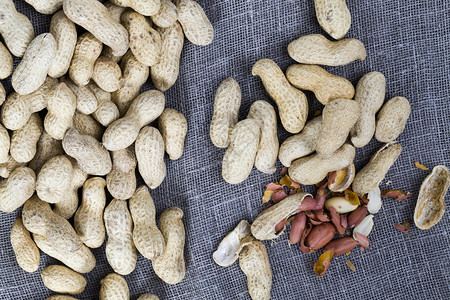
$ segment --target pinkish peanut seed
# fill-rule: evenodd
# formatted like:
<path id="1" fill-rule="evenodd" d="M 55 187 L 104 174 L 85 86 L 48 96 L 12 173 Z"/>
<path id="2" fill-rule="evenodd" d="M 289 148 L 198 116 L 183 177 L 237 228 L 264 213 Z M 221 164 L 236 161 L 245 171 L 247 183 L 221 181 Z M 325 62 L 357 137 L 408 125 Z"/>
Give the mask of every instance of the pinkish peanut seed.
<path id="1" fill-rule="evenodd" d="M 306 245 L 312 250 L 316 250 L 321 248 L 324 246 L 333 239 L 335 233 L 335 229 L 333 225 L 329 223 L 323 223 L 325 224 L 318 225 L 314 227 L 313 228 L 308 236 L 306 240 Z"/>
<path id="2" fill-rule="evenodd" d="M 345 253 L 350 251 L 355 248 L 358 244 L 358 242 L 351 237 L 345 237 L 343 238 L 337 239 L 330 242 L 325 246 L 324 251 L 331 250 L 334 252 L 334 256 L 337 256 Z"/>

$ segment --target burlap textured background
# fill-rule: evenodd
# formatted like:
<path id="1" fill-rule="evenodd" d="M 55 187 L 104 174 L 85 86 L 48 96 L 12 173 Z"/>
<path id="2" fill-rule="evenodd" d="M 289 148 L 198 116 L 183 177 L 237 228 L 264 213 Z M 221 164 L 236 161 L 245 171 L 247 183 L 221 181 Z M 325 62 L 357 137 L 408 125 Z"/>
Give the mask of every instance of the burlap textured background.
<path id="1" fill-rule="evenodd" d="M 286 233 L 274 242 L 266 242 L 273 274 L 272 299 L 449 299 L 450 255 L 448 230 L 450 222 L 449 213 L 445 214 L 441 222 L 427 232 L 413 227 L 408 235 L 395 230 L 393 224 L 411 220 L 420 183 L 429 172 L 415 168 L 413 162 L 417 160 L 430 168 L 438 164 L 450 165 L 449 151 L 450 135 L 449 73 L 450 3 L 443 0 L 408 1 L 404 0 L 347 0 L 352 17 L 352 26 L 347 36 L 360 39 L 366 47 L 368 56 L 364 62 L 356 62 L 346 66 L 326 69 L 356 83 L 361 76 L 370 71 L 381 71 L 387 78 L 386 100 L 398 94 L 411 100 L 412 112 L 405 131 L 398 139 L 405 150 L 391 169 L 381 187 L 397 188 L 412 192 L 414 196 L 402 203 L 388 199 L 374 219 L 375 225 L 370 237 L 371 250 L 362 253 L 358 250 L 333 260 L 331 268 L 323 278 L 316 278 L 311 265 L 321 253 L 302 254 L 296 246 L 288 246 Z M 287 44 L 302 35 L 323 32 L 316 21 L 312 0 L 216 0 L 212 1 L 198 0 L 215 27 L 215 41 L 207 47 L 196 46 L 186 41 L 182 56 L 180 75 L 176 84 L 166 94 L 167 106 L 181 111 L 187 118 L 189 126 L 184 155 L 177 161 L 166 160 L 168 173 L 163 185 L 151 192 L 159 214 L 171 205 L 183 208 L 187 239 L 185 251 L 187 271 L 185 279 L 174 287 L 164 283 L 154 274 L 150 262 L 139 255 L 136 271 L 126 277 L 133 300 L 146 291 L 156 294 L 162 299 L 249 299 L 245 277 L 237 263 L 227 268 L 216 266 L 211 256 L 221 239 L 242 219 L 253 220 L 262 208 L 261 199 L 265 184 L 279 179 L 279 172 L 266 176 L 255 169 L 244 183 L 232 186 L 221 179 L 221 160 L 225 150 L 215 148 L 209 140 L 209 128 L 215 90 L 223 79 L 232 76 L 240 83 L 243 96 L 239 119 L 245 118 L 252 102 L 259 99 L 270 100 L 259 79 L 251 75 L 252 65 L 260 58 L 272 58 L 284 69 L 295 62 L 287 54 Z M 39 273 L 45 266 L 59 262 L 43 254 L 38 272 L 29 274 L 18 268 L 9 240 L 9 233 L 16 214 L 0 213 L 0 299 L 43 299 L 54 294 L 43 286 Z M 86 276 L 88 283 L 86 291 L 76 297 L 80 299 L 97 299 L 101 279 L 112 271 L 105 258 L 103 246 L 93 251 L 97 259 L 97 267 Z M 39 14 L 22 0 L 14 0 L 18 9 L 32 20 L 37 34 L 49 31 L 50 17 Z M 381 144 L 373 140 L 368 146 L 357 150 L 357 167 L 361 168 Z M 312 94 L 308 93 L 311 114 L 322 107 Z M 279 134 L 281 142 L 289 135 L 279 125 Z M 353 272 L 344 264 L 348 258 L 357 268 Z M 11 93 L 9 79 L 1 81 Z M 142 90 L 154 88 L 150 81 Z"/>

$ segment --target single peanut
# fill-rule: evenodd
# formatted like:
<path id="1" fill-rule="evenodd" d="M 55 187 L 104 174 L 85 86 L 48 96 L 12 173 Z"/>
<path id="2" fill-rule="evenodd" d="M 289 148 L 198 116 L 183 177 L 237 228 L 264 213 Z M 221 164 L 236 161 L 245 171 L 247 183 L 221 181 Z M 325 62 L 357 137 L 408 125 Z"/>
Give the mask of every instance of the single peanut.
<path id="1" fill-rule="evenodd" d="M 84 244 L 90 248 L 97 248 L 101 246 L 105 238 L 105 227 L 103 221 L 103 212 L 105 207 L 106 201 L 105 187 L 106 183 L 104 179 L 99 177 L 93 177 L 86 181 L 83 186 L 82 203 L 75 214 L 74 219 L 74 226 L 77 233 L 80 238 L 84 243 Z"/>
<path id="2" fill-rule="evenodd" d="M 105 128 L 94 119 L 91 115 L 87 115 L 80 112 L 76 111 L 73 117 L 73 128 L 77 129 L 80 133 L 85 135 L 89 135 L 99 140 L 102 138 Z"/>
<path id="3" fill-rule="evenodd" d="M 106 229 L 108 236 L 108 240 L 106 244 L 106 255 L 108 262 L 114 271 L 122 275 L 130 274 L 136 268 L 137 255 L 135 246 L 133 242 L 132 235 L 133 222 L 129 211 L 127 207 L 127 202 L 122 200 L 113 199 L 104 211 L 104 220 Z"/>
<path id="4" fill-rule="evenodd" d="M 64 266 L 58 265 L 50 265 L 41 271 L 41 277 L 44 284 L 47 288 L 55 292 L 69 294 L 78 294 L 83 292 L 86 286 L 87 282 L 83 276 L 76 272 Z"/>
<path id="5" fill-rule="evenodd" d="M 337 40 L 342 38 L 346 35 L 350 28 L 351 24 L 351 16 L 350 12 L 347 7 L 345 0 L 314 0 L 316 16 L 319 23 L 322 28 L 326 32 L 332 37 Z"/>
<path id="6" fill-rule="evenodd" d="M 140 131 L 135 143 L 135 150 L 139 171 L 145 183 L 152 189 L 157 188 L 163 181 L 166 175 L 166 166 L 164 162 L 164 142 L 160 133 L 155 127 L 147 126 Z"/>
<path id="7" fill-rule="evenodd" d="M 79 86 L 67 77 L 63 77 L 61 81 L 65 83 L 73 93 L 76 97 L 76 107 L 77 111 L 87 115 L 91 114 L 97 110 L 99 104 L 97 99 L 93 91 L 89 87 L 85 86 Z"/>
<path id="8" fill-rule="evenodd" d="M 354 205 L 349 202 L 345 197 L 341 197 L 337 196 L 338 197 L 333 197 L 326 200 L 324 204 L 325 206 L 328 210 L 332 207 L 336 210 L 337 213 L 342 214 L 346 213 L 351 212 L 358 208 L 358 205 Z"/>
<path id="9" fill-rule="evenodd" d="M 108 10 L 114 20 L 119 23 L 121 22 L 121 16 L 122 14 L 127 8 L 115 4 L 110 1 L 108 1 L 104 3 L 105 6 Z M 110 47 L 107 48 L 111 49 Z"/>
<path id="10" fill-rule="evenodd" d="M 185 234 L 184 226 L 182 221 L 183 213 L 182 209 L 175 207 L 171 207 L 162 213 L 159 220 L 160 229 L 164 237 L 166 246 L 162 255 L 152 261 L 152 265 L 155 272 L 163 281 L 169 284 L 176 284 L 183 280 L 185 276 L 185 263 L 184 256 Z"/>
<path id="11" fill-rule="evenodd" d="M 9 154 L 11 143 L 9 133 L 7 129 L 3 127 L 4 126 L 0 124 L 0 163 L 4 163 L 8 161 L 9 159 Z"/>
<path id="12" fill-rule="evenodd" d="M 31 161 L 34 157 L 36 153 L 37 148 L 37 144 L 41 135 L 43 131 L 43 125 L 41 120 L 38 114 L 34 113 L 23 127 L 17 130 L 13 131 L 11 138 L 11 145 L 10 152 L 15 161 L 20 162 L 27 162 Z M 6 160 L 2 160 L 3 163 Z M 7 160 L 7 155 L 5 157 Z"/>
<path id="13" fill-rule="evenodd" d="M 0 105 L 1 105 L 5 102 L 6 98 L 6 93 L 5 89 L 1 83 L 0 81 Z"/>
<path id="14" fill-rule="evenodd" d="M 28 163 L 28 167 L 34 170 L 35 173 L 38 174 L 43 165 L 51 158 L 60 155 L 64 154 L 61 141 L 54 139 L 44 130 L 41 135 L 37 143 L 37 148 L 36 153 L 31 161 Z"/>
<path id="15" fill-rule="evenodd" d="M 178 13 L 176 5 L 170 0 L 161 0 L 161 7 L 159 11 L 155 14 L 151 16 L 151 18 L 154 24 L 161 28 L 165 28 L 173 26 L 178 19 Z"/>
<path id="16" fill-rule="evenodd" d="M 40 261 L 40 255 L 39 250 L 30 235 L 30 233 L 25 227 L 21 218 L 17 218 L 14 223 L 12 227 L 10 237 L 11 243 L 18 265 L 25 271 L 30 273 L 34 272 L 38 269 Z"/>
<path id="17" fill-rule="evenodd" d="M 222 163 L 222 176 L 225 181 L 231 184 L 238 184 L 245 180 L 250 174 L 254 164 L 260 141 L 261 132 L 260 123 L 254 119 L 247 119 L 237 123 L 231 134 L 230 145 L 226 151 Z"/>
<path id="18" fill-rule="evenodd" d="M 158 119 L 158 127 L 160 131 L 164 141 L 165 149 L 171 159 L 174 160 L 178 159 L 182 156 L 184 147 L 184 142 L 186 137 L 188 126 L 186 119 L 181 113 L 173 109 L 166 108 L 163 112 Z"/>
<path id="19" fill-rule="evenodd" d="M 79 0 L 75 1 L 69 0 L 64 0 L 63 8 L 66 15 L 70 19 L 75 23 L 81 26 L 91 33 L 104 44 L 111 47 L 113 50 L 114 55 L 121 55 L 125 54 L 129 46 L 129 38 L 126 29 L 119 23 L 115 21 L 105 6 L 100 2 L 96 0 Z"/>
<path id="20" fill-rule="evenodd" d="M 332 241 L 327 244 L 324 249 L 324 251 L 332 250 L 334 253 L 333 257 L 334 256 L 338 256 L 340 255 L 348 252 L 355 248 L 358 244 L 358 242 L 351 237 L 344 237 Z"/>
<path id="21" fill-rule="evenodd" d="M 77 41 L 77 33 L 75 25 L 64 13 L 62 10 L 54 15 L 51 20 L 50 27 L 50 32 L 56 40 L 57 48 L 56 56 L 53 61 L 48 70 L 48 75 L 54 78 L 58 78 L 64 75 L 68 71 L 74 52 Z M 58 0 L 61 4 L 62 7 L 62 0 Z"/>
<path id="22" fill-rule="evenodd" d="M 394 141 L 404 130 L 411 111 L 410 105 L 407 99 L 403 97 L 394 97 L 384 104 L 379 113 L 378 113 L 376 125 L 375 137 L 378 141 L 388 143 Z"/>
<path id="23" fill-rule="evenodd" d="M 8 77 L 12 74 L 13 68 L 13 58 L 11 54 L 8 49 L 4 46 L 2 42 L 0 42 L 0 79 L 4 79 Z M 4 97 L 3 98 L 1 96 L 0 99 L 2 98 L 3 100 L 1 103 L 4 101 Z M 0 89 L 4 90 L 2 86 Z M 4 95 L 4 91 L 3 90 L 3 95 Z"/>
<path id="24" fill-rule="evenodd" d="M 132 9 L 145 16 L 151 16 L 156 14 L 159 10 L 161 5 L 160 0 L 111 0 L 112 3 L 125 7 L 131 7 Z"/>
<path id="25" fill-rule="evenodd" d="M 102 89 L 108 92 L 112 92 L 117 91 L 121 87 L 122 83 L 122 72 L 118 64 L 110 59 L 101 55 L 95 62 L 92 76 L 92 80 Z"/>
<path id="26" fill-rule="evenodd" d="M 34 7 L 37 12 L 44 14 L 53 14 L 57 11 L 62 8 L 63 4 L 63 0 L 26 0 L 24 1 L 28 3 Z"/>
<path id="27" fill-rule="evenodd" d="M 277 64 L 273 60 L 267 59 L 261 59 L 254 64 L 252 71 L 252 75 L 260 77 L 268 94 L 276 103 L 278 107 L 281 120 L 284 128 L 291 133 L 298 133 L 303 129 L 308 115 L 308 104 L 306 96 L 300 91 L 296 89 L 290 84 Z"/>
<path id="28" fill-rule="evenodd" d="M 78 300 L 75 298 L 70 296 L 64 295 L 54 295 L 49 297 L 45 300 Z"/>
<path id="29" fill-rule="evenodd" d="M 0 177 L 4 178 L 8 178 L 10 175 L 12 171 L 19 167 L 24 166 L 27 164 L 25 163 L 19 163 L 14 160 L 11 155 L 8 155 L 8 160 L 5 162 L 0 164 Z"/>
<path id="30" fill-rule="evenodd" d="M 59 156 L 56 156 L 48 160 L 42 167 L 37 177 L 36 186 L 36 192 L 40 199 L 49 203 L 57 203 L 63 200 L 63 199 L 69 191 L 73 174 L 73 167 L 71 162 L 64 154 Z"/>
<path id="31" fill-rule="evenodd" d="M 94 83 L 90 82 L 88 86 L 97 98 L 98 103 L 98 107 L 96 111 L 92 114 L 95 119 L 101 124 L 105 127 L 109 126 L 111 123 L 119 118 L 119 111 L 117 107 L 111 100 L 111 93 L 105 92 Z"/>
<path id="32" fill-rule="evenodd" d="M 141 128 L 150 123 L 160 116 L 164 109 L 165 103 L 165 99 L 164 94 L 156 90 L 150 90 L 141 94 L 135 99 L 124 117 L 117 120 L 108 126 L 103 136 L 103 144 L 105 148 L 111 151 L 115 151 L 127 148 L 135 141 Z"/>
<path id="33" fill-rule="evenodd" d="M 333 224 L 329 223 L 324 223 L 313 227 L 312 229 L 306 238 L 305 245 L 311 250 L 317 250 L 321 248 L 331 241 L 335 235 L 336 229 Z"/>
<path id="34" fill-rule="evenodd" d="M 292 42 L 288 46 L 288 52 L 291 58 L 300 63 L 305 64 L 314 64 L 332 66 L 339 66 L 348 64 L 356 60 L 364 60 L 366 57 L 366 51 L 363 44 L 359 40 L 355 39 L 349 38 L 334 42 L 330 41 L 322 35 L 318 34 L 312 34 L 303 36 Z"/>
<path id="35" fill-rule="evenodd" d="M 36 178 L 35 173 L 31 169 L 24 166 L 21 166 L 12 171 L 8 178 L 0 182 L 0 211 L 5 212 L 11 212 L 15 210 L 24 204 L 33 194 L 35 190 L 35 186 Z"/>
<path id="36" fill-rule="evenodd" d="M 48 70 L 53 61 L 54 57 L 56 56 L 57 46 L 56 42 L 52 34 L 48 33 L 44 33 L 36 37 L 29 45 L 22 59 L 22 60 L 16 68 L 12 76 L 11 81 L 13 87 L 16 92 L 21 95 L 27 95 L 34 92 L 44 83 L 47 76 Z"/>
<path id="37" fill-rule="evenodd" d="M 140 300 L 159 300 L 159 297 L 155 295 L 146 293 L 147 294 L 143 294 L 137 299 Z"/>
<path id="38" fill-rule="evenodd" d="M 139 187 L 129 201 L 130 210 L 134 225 L 133 234 L 133 240 L 138 251 L 147 259 L 153 260 L 159 257 L 163 254 L 165 247 L 165 241 L 163 235 L 156 225 L 156 209 L 152 198 L 148 190 L 147 186 L 144 185 Z"/>
<path id="39" fill-rule="evenodd" d="M 107 175 L 106 179 L 106 183 L 108 190 L 113 197 L 113 198 L 121 200 L 126 200 L 130 198 L 134 193 L 136 189 L 136 176 L 135 171 L 137 164 L 136 157 L 134 151 L 134 146 L 129 147 L 121 150 L 114 151 L 111 153 L 113 166 L 111 172 Z"/>
<path id="40" fill-rule="evenodd" d="M 361 205 L 350 213 L 347 217 L 348 227 L 351 228 L 355 227 L 355 226 L 359 225 L 366 216 L 368 211 L 367 206 L 365 206 Z"/>
<path id="41" fill-rule="evenodd" d="M 115 273 L 111 273 L 101 280 L 101 285 L 99 297 L 100 300 L 129 300 L 130 297 L 129 290 L 126 280 L 120 275 Z"/>
<path id="42" fill-rule="evenodd" d="M 286 72 L 286 77 L 293 86 L 300 89 L 313 91 L 318 101 L 325 105 L 327 105 L 331 100 L 338 99 L 352 99 L 355 93 L 355 89 L 350 81 L 342 77 L 330 73 L 318 66 L 314 65 L 310 65 L 294 64 L 289 67 Z"/>
<path id="43" fill-rule="evenodd" d="M 381 107 L 384 101 L 385 93 L 386 80 L 383 74 L 379 72 L 371 72 L 364 75 L 359 81 L 356 88 L 355 101 L 361 106 L 361 114 L 351 131 L 351 141 L 355 147 L 363 147 L 369 143 L 375 132 L 375 115 Z"/>
<path id="44" fill-rule="evenodd" d="M 72 119 L 75 112 L 76 106 L 76 97 L 73 92 L 69 89 L 65 83 L 60 83 L 53 87 L 49 92 L 49 96 L 47 108 L 48 112 L 44 120 L 44 127 L 48 134 L 53 138 L 58 140 L 62 140 L 66 132 L 72 124 Z"/>
<path id="45" fill-rule="evenodd" d="M 151 68 L 151 77 L 153 83 L 157 89 L 164 92 L 174 85 L 178 77 L 181 53 L 183 48 L 184 40 L 184 36 L 183 31 L 179 22 L 176 22 L 172 27 L 158 29 L 162 39 L 161 56 L 159 62 Z"/>
<path id="46" fill-rule="evenodd" d="M 184 33 L 187 39 L 192 43 L 198 45 L 208 45 L 213 42 L 214 34 L 214 29 L 211 24 L 209 20 L 201 6 L 196 1 L 192 0 L 175 0 L 175 4 L 177 8 L 178 12 L 178 19 L 180 23 L 183 28 Z"/>

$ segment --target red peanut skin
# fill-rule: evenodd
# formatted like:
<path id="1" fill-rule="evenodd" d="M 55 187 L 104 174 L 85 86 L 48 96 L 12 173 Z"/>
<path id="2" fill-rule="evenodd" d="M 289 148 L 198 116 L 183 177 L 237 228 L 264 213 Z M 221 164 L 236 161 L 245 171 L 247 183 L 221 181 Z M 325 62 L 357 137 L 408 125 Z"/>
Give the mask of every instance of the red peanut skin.
<path id="1" fill-rule="evenodd" d="M 330 250 L 334 251 L 334 255 L 332 256 L 338 256 L 340 255 L 348 252 L 355 248 L 358 244 L 358 242 L 351 237 L 346 237 L 338 239 L 337 239 L 330 242 L 325 246 L 324 251 Z"/>
<path id="2" fill-rule="evenodd" d="M 336 211 L 334 208 L 335 207 L 330 207 L 330 209 L 331 221 L 334 225 L 339 234 L 339 235 L 343 235 L 345 232 L 345 228 L 341 224 L 341 216 Z"/>
<path id="3" fill-rule="evenodd" d="M 349 214 L 347 218 L 348 226 L 348 227 L 352 228 L 358 225 L 364 219 L 367 214 L 367 210 L 368 211 L 366 206 L 359 206 L 359 207 Z"/>
<path id="4" fill-rule="evenodd" d="M 300 212 L 302 213 L 297 214 L 293 220 L 289 236 L 289 240 L 291 244 L 296 244 L 300 241 L 306 226 L 306 216 L 304 212 Z"/>
<path id="5" fill-rule="evenodd" d="M 311 250 L 316 250 L 321 248 L 327 244 L 333 239 L 335 232 L 335 228 L 332 224 L 328 223 L 323 223 L 325 224 L 318 225 L 314 227 L 313 227 L 311 231 L 306 239 L 306 244 L 309 248 Z"/>

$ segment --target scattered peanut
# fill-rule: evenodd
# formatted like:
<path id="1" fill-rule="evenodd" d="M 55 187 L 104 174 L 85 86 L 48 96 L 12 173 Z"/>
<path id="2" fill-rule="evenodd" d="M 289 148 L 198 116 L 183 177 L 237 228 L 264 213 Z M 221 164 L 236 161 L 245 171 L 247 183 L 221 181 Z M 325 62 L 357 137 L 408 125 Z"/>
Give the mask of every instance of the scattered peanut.
<path id="1" fill-rule="evenodd" d="M 407 99 L 403 97 L 394 97 L 384 104 L 379 113 L 378 113 L 376 126 L 375 137 L 378 141 L 388 143 L 394 141 L 403 131 L 405 127 L 410 114 L 411 110 L 409 103 Z"/>
<path id="2" fill-rule="evenodd" d="M 83 276 L 76 272 L 64 266 L 58 265 L 51 265 L 42 270 L 41 275 L 42 280 L 45 286 L 49 289 L 55 292 L 63 293 L 68 294 L 78 294 L 83 292 L 86 286 L 87 282 Z"/>
<path id="3" fill-rule="evenodd" d="M 140 300 L 159 300 L 159 297 L 155 295 L 151 294 L 146 293 L 148 294 L 143 294 L 137 299 Z"/>
<path id="4" fill-rule="evenodd" d="M 161 28 L 165 28 L 173 26 L 178 19 L 178 13 L 176 5 L 170 0 L 161 0 L 161 7 L 159 11 L 155 14 L 151 16 L 151 18 L 154 24 Z"/>
<path id="5" fill-rule="evenodd" d="M 0 177 L 7 178 L 9 177 L 12 171 L 19 167 L 24 166 L 27 164 L 25 163 L 19 163 L 14 160 L 11 155 L 8 155 L 8 160 L 5 162 L 0 164 Z"/>
<path id="6" fill-rule="evenodd" d="M 1 105 L 5 102 L 6 98 L 6 92 L 2 84 L 1 83 L 0 81 L 0 105 Z"/>
<path id="7" fill-rule="evenodd" d="M 12 74 L 13 68 L 13 59 L 11 54 L 8 49 L 4 46 L 2 42 L 0 42 L 0 79 L 4 79 L 8 77 Z M 3 96 L 3 100 L 4 102 L 4 98 Z"/>
<path id="8" fill-rule="evenodd" d="M 79 300 L 75 298 L 70 296 L 64 295 L 54 295 L 50 297 L 45 300 Z"/>
<path id="9" fill-rule="evenodd" d="M 111 100 L 111 93 L 106 92 L 99 88 L 95 83 L 92 82 L 87 85 L 92 90 L 98 101 L 98 107 L 96 111 L 92 114 L 95 119 L 101 124 L 106 127 L 110 125 L 111 123 L 119 118 L 119 111 L 117 107 Z"/>
<path id="10" fill-rule="evenodd" d="M 121 76 L 122 78 L 122 72 L 118 64 L 110 59 L 101 55 L 95 62 L 92 76 L 92 80 L 102 89 L 107 92 L 112 92 L 116 91 L 121 87 L 122 83 Z"/>
<path id="11" fill-rule="evenodd" d="M 121 150 L 114 151 L 111 153 L 113 166 L 111 171 L 106 178 L 106 182 L 108 190 L 113 197 L 113 198 L 121 200 L 126 200 L 133 196 L 136 189 L 136 178 L 135 171 L 137 163 L 136 158 L 134 151 L 134 146 L 129 147 Z"/>
<path id="12" fill-rule="evenodd" d="M 162 135 L 165 147 L 165 151 L 169 154 L 170 159 L 174 160 L 178 159 L 182 156 L 184 147 L 184 143 L 188 128 L 188 125 L 185 117 L 179 112 L 173 109 L 165 109 L 158 119 L 158 127 Z"/>
<path id="13" fill-rule="evenodd" d="M 330 207 L 333 207 L 336 211 L 337 213 L 341 214 L 351 212 L 358 208 L 358 205 L 354 205 L 349 202 L 349 201 L 344 198 L 346 197 L 333 197 L 328 199 L 325 202 L 325 206 L 329 211 Z"/>
<path id="14" fill-rule="evenodd" d="M 129 293 L 129 289 L 126 280 L 120 275 L 115 273 L 111 273 L 101 280 L 101 285 L 99 297 L 100 300 L 129 300 L 130 296 Z"/>
<path id="15" fill-rule="evenodd" d="M 213 42 L 214 34 L 214 30 L 203 9 L 196 1 L 192 0 L 174 0 L 178 11 L 178 19 L 183 29 L 185 35 L 188 40 L 192 43 L 198 45 L 208 45 Z"/>
<path id="16" fill-rule="evenodd" d="M 12 171 L 8 178 L 0 182 L 0 211 L 5 212 L 11 212 L 15 210 L 24 204 L 33 194 L 35 190 L 35 186 L 36 178 L 35 173 L 31 169 L 24 166 L 21 166 Z"/>
<path id="17" fill-rule="evenodd" d="M 63 4 L 63 0 L 25 0 L 25 3 L 26 2 L 33 6 L 36 10 L 37 11 L 43 14 L 52 14 L 62 8 Z"/>
<path id="18" fill-rule="evenodd" d="M 36 192 L 40 199 L 49 203 L 57 203 L 63 200 L 70 189 L 73 172 L 73 167 L 71 162 L 65 155 L 60 155 L 49 159 L 42 167 L 37 177 L 36 186 Z"/>
<path id="19" fill-rule="evenodd" d="M 316 16 L 320 25 L 329 35 L 335 39 L 340 39 L 344 37 L 347 33 L 350 28 L 351 24 L 351 17 L 350 12 L 347 7 L 345 0 L 314 0 L 315 6 Z"/>
<path id="20" fill-rule="evenodd" d="M 25 271 L 30 273 L 34 272 L 38 269 L 40 261 L 40 255 L 39 250 L 34 242 L 31 238 L 29 231 L 25 227 L 21 218 L 17 218 L 14 223 L 12 227 L 10 237 L 11 243 L 18 265 Z"/>
<path id="21" fill-rule="evenodd" d="M 253 65 L 252 74 L 260 77 L 268 94 L 276 103 L 278 107 L 281 120 L 284 128 L 291 133 L 298 133 L 303 129 L 308 115 L 308 104 L 306 96 L 300 91 L 296 89 L 290 84 L 277 64 L 273 60 L 267 59 L 261 59 Z"/>
<path id="22" fill-rule="evenodd" d="M 9 157 L 10 146 L 11 144 L 9 133 L 7 129 L 3 127 L 4 126 L 0 124 L 0 163 L 4 163 L 8 161 Z"/>
<path id="23" fill-rule="evenodd" d="M 90 115 L 88 115 L 75 111 L 75 113 L 73 117 L 73 128 L 77 129 L 81 134 L 89 135 L 99 140 L 102 138 L 105 128 L 100 124 Z"/>
<path id="24" fill-rule="evenodd" d="M 67 77 L 63 77 L 61 81 L 65 83 L 73 93 L 76 97 L 76 107 L 77 111 L 87 115 L 91 114 L 97 110 L 99 104 L 97 99 L 93 91 L 89 87 L 85 86 L 79 86 Z"/>
<path id="25" fill-rule="evenodd" d="M 28 162 L 32 160 L 36 153 L 37 144 L 41 135 L 43 131 L 43 125 L 41 120 L 38 114 L 34 113 L 23 127 L 13 132 L 11 138 L 11 145 L 10 152 L 15 161 L 24 163 Z M 0 160 L 3 162 L 7 160 L 7 153 L 4 160 Z"/>
<path id="26" fill-rule="evenodd" d="M 145 16 L 151 16 L 156 14 L 159 10 L 161 5 L 160 0 L 111 0 L 112 3 L 125 7 L 130 7 L 132 8 L 139 13 Z"/>

